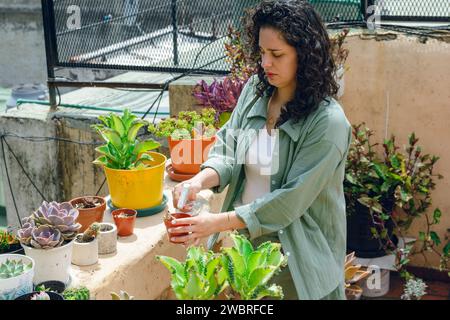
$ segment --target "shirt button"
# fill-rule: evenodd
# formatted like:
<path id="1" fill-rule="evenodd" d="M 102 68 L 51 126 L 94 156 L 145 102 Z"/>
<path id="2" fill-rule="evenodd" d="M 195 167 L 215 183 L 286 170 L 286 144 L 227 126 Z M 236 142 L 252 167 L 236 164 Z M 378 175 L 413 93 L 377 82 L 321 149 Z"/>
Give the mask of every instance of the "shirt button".
<path id="1" fill-rule="evenodd" d="M 290 256 L 290 252 L 286 252 L 286 256 L 290 257 L 288 256 Z"/>
<path id="2" fill-rule="evenodd" d="M 279 234 L 283 234 L 283 230 L 279 230 Z"/>

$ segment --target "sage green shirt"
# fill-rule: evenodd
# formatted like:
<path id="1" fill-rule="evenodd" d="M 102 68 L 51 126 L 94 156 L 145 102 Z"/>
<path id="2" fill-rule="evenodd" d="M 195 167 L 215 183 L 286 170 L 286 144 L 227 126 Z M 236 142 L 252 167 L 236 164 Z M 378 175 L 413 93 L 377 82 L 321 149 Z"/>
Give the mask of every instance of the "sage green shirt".
<path id="1" fill-rule="evenodd" d="M 243 160 L 247 150 L 256 132 L 250 129 L 262 129 L 266 122 L 268 96 L 258 97 L 256 93 L 257 77 L 253 75 L 244 88 L 229 121 L 218 131 L 216 143 L 209 153 L 208 160 L 202 165 L 202 169 L 209 167 L 215 170 L 219 175 L 220 185 L 212 189 L 216 192 L 221 192 L 229 186 L 222 209 L 223 212 L 235 210 L 237 215 L 246 223 L 248 237 L 254 239 L 277 231 L 284 252 L 288 257 L 288 266 L 294 282 L 299 299 L 319 299 L 327 295 L 344 282 L 344 262 L 346 251 L 346 217 L 343 184 L 346 159 L 351 138 L 351 127 L 339 103 L 333 97 L 323 101 L 314 113 L 296 123 L 290 120 L 280 126 L 272 160 L 271 192 L 249 204 L 234 208 L 233 204 L 240 198 L 245 180 Z M 218 237 L 217 233 L 209 239 L 208 247 L 212 246 Z"/>

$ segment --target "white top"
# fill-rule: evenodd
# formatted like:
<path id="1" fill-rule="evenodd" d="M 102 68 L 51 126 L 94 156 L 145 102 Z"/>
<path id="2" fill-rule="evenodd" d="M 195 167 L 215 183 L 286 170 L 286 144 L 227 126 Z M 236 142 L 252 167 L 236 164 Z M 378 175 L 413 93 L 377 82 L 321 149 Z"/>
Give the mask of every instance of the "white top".
<path id="1" fill-rule="evenodd" d="M 240 205 L 244 205 L 252 202 L 258 198 L 263 196 L 271 191 L 271 177 L 272 157 L 274 150 L 276 138 L 276 130 L 271 131 L 272 135 L 268 134 L 266 126 L 264 126 L 258 133 L 250 146 L 246 155 L 246 162 L 244 166 L 246 178 Z"/>

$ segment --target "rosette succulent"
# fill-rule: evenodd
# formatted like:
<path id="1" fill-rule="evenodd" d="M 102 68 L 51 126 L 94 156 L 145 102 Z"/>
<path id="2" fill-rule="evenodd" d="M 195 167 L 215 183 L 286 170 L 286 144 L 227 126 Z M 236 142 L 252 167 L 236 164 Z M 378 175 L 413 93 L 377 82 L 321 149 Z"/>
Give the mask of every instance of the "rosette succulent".
<path id="1" fill-rule="evenodd" d="M 40 207 L 30 216 L 22 219 L 22 228 L 18 230 L 18 237 L 23 245 L 31 246 L 35 248 L 44 249 L 52 248 L 60 246 L 65 242 L 71 241 L 76 237 L 77 233 L 81 226 L 80 224 L 76 222 L 79 212 L 70 203 L 66 202 L 61 203 L 44 201 Z"/>
<path id="2" fill-rule="evenodd" d="M 44 201 L 38 210 L 33 213 L 33 218 L 35 222 L 36 226 L 47 225 L 52 226 L 60 231 L 62 236 L 64 240 L 69 241 L 75 238 L 77 231 L 81 228 L 80 224 L 76 222 L 79 212 L 71 204 L 67 202 L 59 203 L 53 201 L 49 203 Z"/>
<path id="3" fill-rule="evenodd" d="M 51 226 L 46 225 L 42 225 L 33 229 L 32 234 L 32 238 L 30 243 L 32 247 L 41 249 L 45 249 L 57 247 L 61 245 L 64 240 L 61 235 L 61 232 L 57 229 Z"/>

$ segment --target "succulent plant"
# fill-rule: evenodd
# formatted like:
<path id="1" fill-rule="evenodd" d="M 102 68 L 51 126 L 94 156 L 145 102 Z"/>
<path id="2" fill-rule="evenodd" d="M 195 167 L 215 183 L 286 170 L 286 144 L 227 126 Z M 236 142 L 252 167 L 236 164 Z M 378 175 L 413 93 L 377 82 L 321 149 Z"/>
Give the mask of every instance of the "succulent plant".
<path id="1" fill-rule="evenodd" d="M 404 288 L 404 292 L 402 296 L 401 297 L 402 300 L 420 300 L 423 296 L 427 294 L 426 290 L 427 286 L 423 280 L 419 278 L 410 278 L 406 283 Z"/>
<path id="2" fill-rule="evenodd" d="M 145 120 L 137 119 L 137 117 L 130 112 L 127 108 L 121 118 L 111 112 L 108 116 L 100 116 L 99 119 L 103 123 L 90 126 L 97 131 L 101 136 L 105 140 L 106 144 L 94 149 L 102 155 L 92 163 L 114 169 L 132 170 L 133 169 L 143 169 L 151 166 L 144 161 L 152 160 L 152 157 L 146 152 L 158 148 L 160 144 L 151 139 L 140 142 L 137 138 L 138 131 L 148 123 Z"/>
<path id="3" fill-rule="evenodd" d="M 111 295 L 112 300 L 134 300 L 134 296 L 129 295 L 126 291 L 120 290 L 119 294 L 112 292 L 110 293 Z"/>
<path id="4" fill-rule="evenodd" d="M 216 131 L 216 121 L 215 117 L 216 111 L 211 108 L 205 108 L 200 111 L 183 111 L 179 112 L 178 116 L 165 119 L 162 119 L 157 125 L 149 124 L 148 131 L 158 137 L 171 137 L 173 140 L 190 139 L 205 137 L 203 138 L 209 138 L 215 135 Z"/>
<path id="5" fill-rule="evenodd" d="M 281 253 L 281 244 L 268 241 L 263 243 L 254 249 L 250 241 L 243 236 L 232 232 L 231 236 L 235 244 L 232 248 L 222 248 L 221 263 L 226 272 L 228 281 L 233 290 L 240 295 L 240 298 L 244 300 L 258 300 L 268 296 L 283 299 L 283 292 L 281 287 L 275 284 L 269 285 L 268 283 L 271 278 L 280 271 L 281 267 L 286 267 L 288 258 Z"/>
<path id="6" fill-rule="evenodd" d="M 18 238 L 14 235 L 12 231 L 8 229 L 9 230 L 0 230 L 0 253 L 4 250 L 6 250 L 11 247 L 10 246 L 18 244 L 19 242 Z"/>
<path id="7" fill-rule="evenodd" d="M 33 218 L 36 226 L 38 227 L 42 225 L 48 225 L 52 226 L 60 231 L 62 236 L 65 241 L 69 241 L 75 238 L 77 232 L 81 227 L 80 223 L 75 222 L 79 214 L 78 210 L 74 208 L 71 204 L 67 202 L 59 203 L 54 201 L 49 203 L 44 200 L 42 204 L 38 210 L 33 213 Z"/>
<path id="8" fill-rule="evenodd" d="M 70 288 L 66 289 L 63 293 L 63 296 L 65 300 L 89 300 L 90 298 L 90 293 L 89 289 L 83 286 L 76 288 Z"/>
<path id="9" fill-rule="evenodd" d="M 32 296 L 31 299 L 32 300 L 51 300 L 49 295 L 45 292 L 44 291 L 37 293 Z"/>
<path id="10" fill-rule="evenodd" d="M 41 225 L 41 226 L 34 228 L 32 232 L 32 238 L 30 243 L 32 247 L 40 249 L 47 249 L 57 247 L 62 244 L 64 240 L 61 235 L 61 231 L 57 229 L 52 226 L 46 225 Z"/>
<path id="11" fill-rule="evenodd" d="M 6 279 L 18 276 L 26 272 L 32 268 L 32 263 L 26 264 L 21 260 L 14 260 L 6 259 L 5 263 L 0 264 L 0 279 Z"/>
<path id="12" fill-rule="evenodd" d="M 77 241 L 80 242 L 85 243 L 93 241 L 97 235 L 100 230 L 100 223 L 95 222 L 89 226 L 83 233 L 84 234 L 79 234 L 77 237 Z"/>
<path id="13" fill-rule="evenodd" d="M 31 216 L 22 219 L 22 228 L 17 231 L 19 239 L 22 244 L 30 246 L 31 241 L 32 237 L 32 231 L 34 230 L 35 226 L 34 220 L 33 220 Z"/>
<path id="14" fill-rule="evenodd" d="M 345 261 L 345 293 L 348 300 L 352 300 L 359 299 L 359 297 L 362 293 L 362 288 L 358 285 L 356 283 L 368 276 L 370 272 L 366 270 L 361 270 L 361 265 L 355 265 L 354 262 L 356 258 L 354 251 L 346 256 Z"/>
<path id="15" fill-rule="evenodd" d="M 220 267 L 220 258 L 211 251 L 205 252 L 202 247 L 191 246 L 188 249 L 186 261 L 182 263 L 173 258 L 165 256 L 157 256 L 156 258 L 171 272 L 172 276 L 171 286 L 178 299 L 183 300 L 208 300 L 216 298 L 228 285 L 226 281 L 226 273 L 224 269 Z"/>

